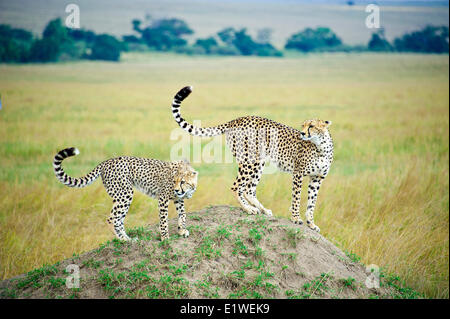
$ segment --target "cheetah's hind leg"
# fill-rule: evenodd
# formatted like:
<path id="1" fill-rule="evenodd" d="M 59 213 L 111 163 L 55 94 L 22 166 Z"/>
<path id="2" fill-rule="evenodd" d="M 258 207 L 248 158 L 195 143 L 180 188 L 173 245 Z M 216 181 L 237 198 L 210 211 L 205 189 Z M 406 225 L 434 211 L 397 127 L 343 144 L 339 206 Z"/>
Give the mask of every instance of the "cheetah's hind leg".
<path id="1" fill-rule="evenodd" d="M 119 240 L 129 241 L 132 240 L 125 232 L 124 224 L 124 220 L 126 216 L 132 201 L 133 195 L 133 190 L 131 186 L 122 189 L 120 193 L 110 194 L 113 199 L 113 206 L 109 217 L 107 220 L 107 222 L 113 232 Z"/>
<path id="2" fill-rule="evenodd" d="M 321 185 L 322 179 L 317 177 L 312 177 L 310 180 L 308 187 L 308 204 L 306 212 L 307 226 L 311 229 L 315 231 L 320 232 L 320 228 L 314 223 L 314 211 L 316 203 L 318 193 Z"/>
<path id="3" fill-rule="evenodd" d="M 240 162 L 238 165 L 238 175 L 231 189 L 235 194 L 238 201 L 241 206 L 247 213 L 252 215 L 260 213 L 259 209 L 249 204 L 248 200 L 245 197 L 245 195 L 248 191 L 248 185 L 249 187 L 248 181 L 251 180 L 248 176 L 252 175 Z"/>
<path id="4" fill-rule="evenodd" d="M 247 191 L 244 195 L 246 199 L 247 199 L 249 203 L 260 211 L 269 216 L 272 216 L 272 212 L 271 210 L 264 207 L 259 201 L 256 196 L 256 189 L 262 175 L 265 162 L 256 161 L 253 165 L 252 179 L 249 182 L 248 186 Z"/>

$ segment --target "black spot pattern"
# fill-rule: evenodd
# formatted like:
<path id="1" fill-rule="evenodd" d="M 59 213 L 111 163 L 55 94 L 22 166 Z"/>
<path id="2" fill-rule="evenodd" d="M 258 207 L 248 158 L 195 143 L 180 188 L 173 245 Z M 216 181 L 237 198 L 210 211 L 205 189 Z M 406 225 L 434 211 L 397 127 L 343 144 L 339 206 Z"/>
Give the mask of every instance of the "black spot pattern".
<path id="1" fill-rule="evenodd" d="M 190 198 L 197 188 L 197 173 L 187 161 L 165 162 L 160 160 L 125 156 L 110 159 L 101 163 L 88 174 L 80 178 L 73 178 L 67 175 L 61 166 L 62 161 L 66 158 L 78 154 L 78 150 L 74 148 L 68 148 L 61 151 L 55 156 L 53 164 L 55 175 L 59 181 L 68 186 L 81 188 L 90 184 L 101 175 L 103 184 L 108 194 L 113 199 L 113 205 L 110 215 L 106 220 L 117 237 L 122 240 L 130 240 L 124 229 L 124 221 L 132 201 L 135 188 L 147 195 L 158 199 L 161 237 L 162 240 L 169 238 L 168 225 L 168 205 L 170 200 L 174 201 L 178 213 L 179 223 L 178 231 L 181 236 L 188 237 L 189 233 L 186 228 L 186 218 L 184 208 L 184 198 Z"/>
<path id="2" fill-rule="evenodd" d="M 304 121 L 300 130 L 276 122 L 272 120 L 255 116 L 245 116 L 217 126 L 205 128 L 195 127 L 184 120 L 181 116 L 180 109 L 181 103 L 192 91 L 192 87 L 185 87 L 176 94 L 172 103 L 172 110 L 176 123 L 190 134 L 198 136 L 212 136 L 225 134 L 227 143 L 238 164 L 238 175 L 231 188 L 244 210 L 251 214 L 264 213 L 271 215 L 271 211 L 265 208 L 256 197 L 256 189 L 262 174 L 264 163 L 268 160 L 274 162 L 280 170 L 293 174 L 291 213 L 293 222 L 299 224 L 304 223 L 300 218 L 300 199 L 302 183 L 305 176 L 310 178 L 308 190 L 308 201 L 306 215 L 308 226 L 317 231 L 321 231 L 314 223 L 313 215 L 319 189 L 322 181 L 327 175 L 333 159 L 333 142 L 328 130 L 331 122 L 316 119 Z"/>

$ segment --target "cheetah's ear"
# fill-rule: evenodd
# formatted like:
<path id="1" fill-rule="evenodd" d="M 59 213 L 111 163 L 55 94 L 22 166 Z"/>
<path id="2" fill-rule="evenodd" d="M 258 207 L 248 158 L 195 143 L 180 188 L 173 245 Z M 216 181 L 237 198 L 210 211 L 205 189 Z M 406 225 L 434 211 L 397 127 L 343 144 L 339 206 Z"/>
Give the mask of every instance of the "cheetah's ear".
<path id="1" fill-rule="evenodd" d="M 325 126 L 330 126 L 332 123 L 332 121 L 327 120 L 323 122 L 327 125 Z"/>

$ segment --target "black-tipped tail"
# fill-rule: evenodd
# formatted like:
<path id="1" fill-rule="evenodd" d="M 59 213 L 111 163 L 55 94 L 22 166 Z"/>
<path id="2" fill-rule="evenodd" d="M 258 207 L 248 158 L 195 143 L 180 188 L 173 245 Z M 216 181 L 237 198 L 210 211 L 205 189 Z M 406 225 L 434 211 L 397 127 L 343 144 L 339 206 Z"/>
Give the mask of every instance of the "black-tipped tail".
<path id="1" fill-rule="evenodd" d="M 175 103 L 177 100 L 178 104 L 190 95 L 190 94 L 193 90 L 193 87 L 191 86 L 187 86 L 178 91 L 177 93 L 174 97 Z"/>
<path id="2" fill-rule="evenodd" d="M 99 165 L 92 171 L 84 177 L 78 178 L 74 178 L 67 175 L 63 169 L 61 165 L 63 160 L 69 157 L 74 156 L 79 154 L 79 149 L 72 147 L 71 148 L 67 148 L 60 151 L 55 155 L 53 163 L 54 171 L 55 175 L 60 182 L 70 187 L 84 187 L 90 184 L 100 175 L 101 171 L 101 165 Z"/>
<path id="3" fill-rule="evenodd" d="M 61 161 L 68 157 L 74 156 L 78 154 L 79 154 L 79 152 L 77 148 L 73 147 L 69 148 L 67 148 L 60 151 L 55 155 L 55 165 L 58 160 L 60 165 Z"/>
<path id="4" fill-rule="evenodd" d="M 180 110 L 181 102 L 189 96 L 193 89 L 193 86 L 186 86 L 177 92 L 177 93 L 174 97 L 172 104 L 172 113 L 175 120 L 182 129 L 193 135 L 198 136 L 204 136 L 209 137 L 224 134 L 226 127 L 226 123 L 215 127 L 208 127 L 204 128 L 200 127 L 196 127 L 191 124 L 187 122 L 182 118 Z"/>

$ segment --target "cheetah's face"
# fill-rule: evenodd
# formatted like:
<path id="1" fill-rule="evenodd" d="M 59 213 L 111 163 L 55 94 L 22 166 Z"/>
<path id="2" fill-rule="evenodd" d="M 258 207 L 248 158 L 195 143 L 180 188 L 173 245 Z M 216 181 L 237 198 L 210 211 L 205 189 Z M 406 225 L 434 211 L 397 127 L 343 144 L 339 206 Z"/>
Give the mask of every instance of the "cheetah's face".
<path id="1" fill-rule="evenodd" d="M 332 121 L 326 121 L 315 119 L 310 120 L 306 120 L 302 125 L 301 132 L 301 138 L 305 141 L 309 141 L 317 145 L 320 144 L 322 140 L 325 136 L 328 131 L 329 124 L 330 126 Z"/>
<path id="2" fill-rule="evenodd" d="M 197 185 L 198 172 L 193 169 L 189 164 L 184 164 L 179 170 L 175 178 L 175 183 L 174 188 L 175 196 L 179 198 L 184 198 L 188 199 L 192 197 L 196 189 Z"/>

